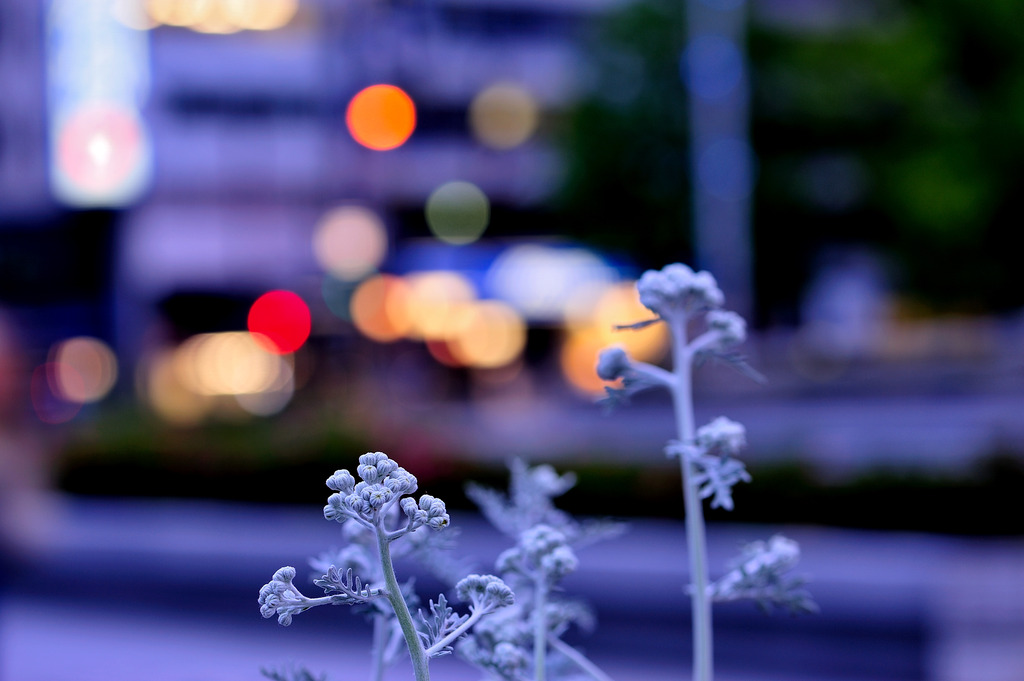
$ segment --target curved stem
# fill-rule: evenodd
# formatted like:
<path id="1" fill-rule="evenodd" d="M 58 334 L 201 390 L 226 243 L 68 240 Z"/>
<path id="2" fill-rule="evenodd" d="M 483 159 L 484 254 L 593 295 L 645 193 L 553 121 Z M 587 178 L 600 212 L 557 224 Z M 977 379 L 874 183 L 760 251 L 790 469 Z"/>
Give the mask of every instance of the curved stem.
<path id="1" fill-rule="evenodd" d="M 702 503 L 694 482 L 696 471 L 688 457 L 680 454 L 679 459 L 682 473 L 687 541 L 692 585 L 693 667 L 693 681 L 711 681 L 713 674 L 713 654 L 711 605 L 707 590 L 707 574 L 706 541 Z M 673 367 L 676 379 L 672 391 L 679 440 L 685 444 L 691 444 L 695 437 L 695 423 L 692 394 L 692 349 L 687 346 L 686 317 L 682 315 L 670 320 L 673 345 Z"/>
<path id="2" fill-rule="evenodd" d="M 556 636 L 552 635 L 548 637 L 548 642 L 553 648 L 561 653 L 573 662 L 582 670 L 598 681 L 613 681 L 610 677 L 593 663 L 587 657 L 571 646 L 567 644 Z"/>
<path id="3" fill-rule="evenodd" d="M 459 626 L 444 637 L 425 650 L 426 654 L 429 657 L 439 652 L 456 640 L 468 630 L 487 613 L 486 611 L 473 609 L 467 619 Z"/>
<path id="4" fill-rule="evenodd" d="M 387 533 L 380 521 L 375 527 L 379 556 L 383 572 L 388 598 L 394 610 L 404 636 L 410 655 L 416 681 L 429 681 L 428 659 L 417 631 L 407 604 L 402 595 L 393 566 Z"/>

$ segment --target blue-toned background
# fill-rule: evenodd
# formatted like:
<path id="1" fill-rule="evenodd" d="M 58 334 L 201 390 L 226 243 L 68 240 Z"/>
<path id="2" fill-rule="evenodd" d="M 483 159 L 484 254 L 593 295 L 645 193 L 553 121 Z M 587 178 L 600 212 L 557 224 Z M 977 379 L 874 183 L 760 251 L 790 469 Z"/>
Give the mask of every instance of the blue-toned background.
<path id="1" fill-rule="evenodd" d="M 348 611 L 310 612 L 286 630 L 259 618 L 256 591 L 283 563 L 297 565 L 341 538 L 320 516 L 326 476 L 369 450 L 385 450 L 446 501 L 481 569 L 503 548 L 462 494 L 468 479 L 502 487 L 513 456 L 579 472 L 579 485 L 560 501 L 570 512 L 626 518 L 632 532 L 581 553 L 581 570 L 568 584 L 597 607 L 598 629 L 573 639 L 618 679 L 678 678 L 688 671 L 689 626 L 679 473 L 661 449 L 675 435 L 667 395 L 645 394 L 610 415 L 597 406 L 596 352 L 616 342 L 650 362 L 666 360 L 664 330 L 614 331 L 651 315 L 637 302 L 632 283 L 644 270 L 679 261 L 711 270 L 752 331 L 742 350 L 765 384 L 712 364 L 697 371 L 697 419 L 726 415 L 747 425 L 752 483 L 736 489 L 736 511 L 709 513 L 713 575 L 742 543 L 781 530 L 801 541 L 821 616 L 765 618 L 747 604 L 717 610 L 717 664 L 722 680 L 1018 681 L 1024 678 L 1024 350 L 1024 292 L 1018 235 L 1024 212 L 1024 10 L 1016 0 L 864 2 L 817 0 L 0 0 L 0 679 L 241 679 L 294 660 L 337 679 L 365 677 L 369 631 Z M 434 673 L 440 678 L 478 678 L 456 659 Z"/>

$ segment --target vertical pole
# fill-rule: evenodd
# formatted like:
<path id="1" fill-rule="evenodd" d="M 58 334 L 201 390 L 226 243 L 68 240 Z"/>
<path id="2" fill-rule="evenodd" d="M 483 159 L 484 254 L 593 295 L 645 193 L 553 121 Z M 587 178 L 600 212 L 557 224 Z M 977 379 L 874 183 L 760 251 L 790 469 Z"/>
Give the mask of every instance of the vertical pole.
<path id="1" fill-rule="evenodd" d="M 696 267 L 714 272 L 731 308 L 750 319 L 753 304 L 752 257 L 750 226 L 750 200 L 753 188 L 755 171 L 749 136 L 748 81 L 745 48 L 746 0 L 686 0 L 687 42 L 680 68 L 689 93 L 690 138 L 690 164 L 692 183 L 692 211 Z"/>

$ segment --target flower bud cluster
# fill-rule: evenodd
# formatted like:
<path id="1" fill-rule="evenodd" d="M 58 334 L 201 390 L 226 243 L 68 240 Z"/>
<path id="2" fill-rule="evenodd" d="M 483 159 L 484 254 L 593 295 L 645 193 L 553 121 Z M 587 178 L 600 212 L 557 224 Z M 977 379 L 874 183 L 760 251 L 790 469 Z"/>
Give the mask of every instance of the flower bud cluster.
<path id="1" fill-rule="evenodd" d="M 696 444 L 706 452 L 714 452 L 729 456 L 734 456 L 746 446 L 746 431 L 743 425 L 724 416 L 720 416 L 709 423 L 699 428 L 696 433 Z"/>
<path id="2" fill-rule="evenodd" d="M 443 501 L 425 493 L 420 497 L 418 502 L 411 498 L 402 499 L 401 506 L 402 510 L 410 520 L 409 529 L 413 530 L 423 525 L 429 526 L 432 530 L 441 530 L 449 525 L 450 519 Z"/>
<path id="3" fill-rule="evenodd" d="M 361 518 L 371 523 L 374 517 L 404 495 L 414 493 L 417 488 L 417 479 L 382 452 L 366 453 L 360 457 L 357 473 L 362 480 L 358 483 L 348 470 L 338 470 L 326 480 L 327 487 L 334 490 L 324 508 L 325 519 L 343 522 L 351 518 Z"/>
<path id="4" fill-rule="evenodd" d="M 669 264 L 659 271 L 649 270 L 643 274 L 636 285 L 641 303 L 660 316 L 665 317 L 721 307 L 724 302 L 724 296 L 712 274 L 706 271 L 695 272 L 689 267 L 681 263 Z"/>
<path id="5" fill-rule="evenodd" d="M 567 473 L 560 476 L 552 466 L 546 464 L 542 464 L 527 469 L 527 474 L 534 490 L 548 498 L 562 495 L 576 484 L 576 476 L 572 473 Z"/>
<path id="6" fill-rule="evenodd" d="M 529 574 L 539 571 L 549 582 L 553 583 L 576 570 L 578 564 L 578 560 L 572 548 L 568 545 L 566 536 L 558 530 L 546 524 L 539 524 L 521 533 L 518 546 L 502 553 L 497 560 L 496 567 L 501 572 L 517 572 Z"/>
<path id="7" fill-rule="evenodd" d="M 530 626 L 522 611 L 516 605 L 479 621 L 473 630 L 472 635 L 465 638 L 459 644 L 459 653 L 470 662 L 495 673 L 502 679 L 523 679 L 529 664 L 530 656 L 527 648 L 531 639 L 531 631 Z"/>
<path id="8" fill-rule="evenodd" d="M 609 381 L 614 381 L 625 376 L 630 369 L 630 362 L 628 354 L 622 346 L 612 346 L 602 350 L 599 355 L 597 367 L 597 374 L 602 380 Z"/>
<path id="9" fill-rule="evenodd" d="M 292 582 L 296 574 L 295 568 L 288 566 L 278 569 L 273 576 L 272 581 L 266 584 L 260 589 L 259 596 L 260 612 L 265 619 L 277 615 L 279 624 L 286 626 L 291 624 L 293 615 L 303 612 L 310 607 L 305 603 L 309 600 L 299 592 Z"/>
<path id="10" fill-rule="evenodd" d="M 724 310 L 713 310 L 708 313 L 706 318 L 709 329 L 718 335 L 718 347 L 724 348 L 743 343 L 746 339 L 746 321 L 737 313 Z"/>
<path id="11" fill-rule="evenodd" d="M 501 579 L 493 575 L 485 575 L 471 574 L 456 583 L 456 590 L 459 597 L 462 601 L 470 602 L 475 610 L 488 612 L 503 607 L 512 605 L 515 601 L 514 593 Z"/>

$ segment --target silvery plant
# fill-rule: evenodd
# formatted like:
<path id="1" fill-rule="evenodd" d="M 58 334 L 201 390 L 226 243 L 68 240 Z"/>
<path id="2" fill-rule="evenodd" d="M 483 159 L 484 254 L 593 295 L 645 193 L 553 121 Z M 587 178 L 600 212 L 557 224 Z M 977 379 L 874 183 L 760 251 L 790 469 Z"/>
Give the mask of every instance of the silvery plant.
<path id="1" fill-rule="evenodd" d="M 609 521 L 579 522 L 555 507 L 553 500 L 576 484 L 573 474 L 559 474 L 547 464 L 533 467 L 513 460 L 508 494 L 470 484 L 467 493 L 494 527 L 509 538 L 511 545 L 496 561 L 497 575 L 470 574 L 447 557 L 449 546 L 439 538 L 451 522 L 443 501 L 425 493 L 416 499 L 417 479 L 380 451 L 360 456 L 356 479 L 348 470 L 338 470 L 326 480 L 330 493 L 323 517 L 340 523 L 348 543 L 342 550 L 322 554 L 310 562 L 322 575 L 312 581 L 325 595 L 307 598 L 295 585 L 295 568 L 281 567 L 258 593 L 261 613 L 287 627 L 296 615 L 319 605 L 353 605 L 369 617 L 373 627 L 371 681 L 381 681 L 386 668 L 408 653 L 416 681 L 429 680 L 429 660 L 455 651 L 491 679 L 502 681 L 568 681 L 582 678 L 610 681 L 608 675 L 561 637 L 572 626 L 591 627 L 595 618 L 585 603 L 565 597 L 561 581 L 578 568 L 578 548 L 622 532 L 623 525 Z M 679 438 L 668 443 L 666 453 L 681 465 L 690 568 L 695 681 L 712 681 L 712 603 L 754 598 L 763 608 L 782 604 L 797 612 L 817 609 L 799 580 L 786 575 L 800 558 L 797 543 L 781 535 L 747 545 L 719 579 L 709 582 L 702 504 L 708 498 L 712 507 L 733 508 L 732 487 L 751 478 L 737 456 L 747 442 L 743 426 L 722 416 L 697 429 L 694 420 L 691 375 L 696 362 L 710 356 L 724 359 L 753 374 L 733 351 L 746 337 L 745 321 L 737 314 L 720 309 L 725 300 L 712 275 L 676 264 L 644 273 L 637 286 L 641 302 L 657 316 L 622 328 L 640 328 L 657 323 L 668 323 L 672 339 L 673 370 L 633 360 L 622 347 L 609 348 L 600 354 L 597 371 L 602 379 L 619 383 L 608 389 L 608 403 L 622 403 L 638 391 L 657 386 L 668 388 L 673 398 Z M 423 609 L 410 581 L 398 582 L 392 557 L 414 556 L 468 604 L 468 614 L 458 614 L 441 593 Z M 306 670 L 263 672 L 274 681 L 323 681 Z"/>
<path id="2" fill-rule="evenodd" d="M 444 552 L 431 535 L 449 528 L 450 519 L 443 501 L 425 493 L 416 500 L 417 479 L 381 451 L 361 455 L 357 472 L 360 482 L 347 470 L 338 470 L 326 480 L 331 492 L 323 511 L 325 519 L 342 523 L 350 543 L 334 555 L 325 554 L 312 561 L 324 574 L 312 583 L 324 591 L 324 596 L 306 597 L 295 584 L 296 568 L 281 567 L 259 591 L 260 610 L 265 619 L 276 616 L 280 625 L 289 626 L 294 616 L 320 605 L 351 605 L 366 609 L 374 625 L 371 681 L 380 681 L 387 666 L 399 659 L 403 646 L 409 655 L 416 681 L 429 681 L 429 660 L 452 652 L 452 645 L 484 618 L 515 603 L 514 592 L 498 576 L 471 574 L 454 583 L 459 600 L 468 603 L 468 614 L 458 614 L 441 593 L 424 613 L 410 582 L 399 583 L 392 558 L 401 553 L 419 554 L 429 566 L 443 573 L 449 571 L 438 557 Z M 282 681 L 312 681 L 317 678 L 304 669 L 287 672 L 265 672 L 268 677 Z"/>
<path id="3" fill-rule="evenodd" d="M 493 677 L 506 681 L 542 681 L 560 679 L 592 678 L 598 681 L 610 681 L 609 677 L 581 652 L 563 641 L 562 636 L 572 624 L 588 630 L 595 624 L 592 612 L 584 602 L 564 597 L 560 581 L 578 568 L 577 548 L 619 534 L 625 526 L 603 519 L 580 523 L 554 506 L 553 499 L 574 487 L 576 480 L 572 473 L 560 475 L 549 465 L 529 467 L 519 459 L 511 463 L 511 479 L 508 495 L 476 485 L 468 486 L 467 493 L 494 527 L 511 539 L 514 544 L 497 558 L 496 569 L 516 590 L 517 602 L 478 627 L 459 645 L 459 653 Z"/>
<path id="4" fill-rule="evenodd" d="M 400 658 L 403 648 L 408 651 L 417 681 L 429 679 L 429 660 L 457 649 L 460 655 L 490 678 L 505 681 L 541 681 L 585 677 L 606 681 L 610 678 L 580 652 L 560 639 L 571 624 L 591 628 L 594 616 L 584 603 L 562 597 L 559 582 L 579 566 L 574 548 L 620 533 L 622 525 L 604 520 L 579 523 L 554 506 L 553 500 L 576 484 L 573 474 L 558 475 L 550 466 L 529 467 L 519 460 L 512 462 L 509 495 L 471 484 L 467 491 L 489 521 L 515 543 L 495 561 L 502 576 L 472 574 L 459 580 L 455 575 L 463 568 L 447 557 L 450 546 L 436 539 L 438 533 L 449 526 L 450 519 L 443 501 L 424 493 L 416 500 L 417 479 L 381 452 L 363 454 L 357 472 L 360 482 L 345 469 L 329 477 L 326 485 L 333 491 L 323 511 L 326 519 L 341 522 L 348 544 L 339 551 L 321 554 L 309 562 L 323 574 L 312 582 L 324 591 L 324 596 L 307 597 L 295 586 L 296 569 L 283 566 L 259 592 L 261 614 L 288 627 L 294 616 L 319 605 L 356 605 L 373 621 L 371 681 L 381 681 L 385 669 Z M 441 593 L 424 614 L 410 582 L 399 583 L 391 560 L 400 554 L 415 557 L 441 580 L 453 585 L 459 599 L 469 603 L 469 614 L 457 614 Z M 324 681 L 303 668 L 283 671 L 263 670 L 274 681 Z"/>
<path id="5" fill-rule="evenodd" d="M 802 588 L 802 581 L 785 574 L 800 559 L 798 543 L 780 535 L 747 546 L 718 581 L 709 581 L 703 502 L 709 498 L 711 507 L 733 510 L 732 488 L 739 482 L 750 482 L 751 477 L 737 456 L 747 443 L 744 426 L 723 416 L 697 428 L 695 421 L 692 384 L 693 367 L 709 358 L 720 358 L 749 374 L 755 375 L 734 351 L 746 338 L 746 321 L 737 313 L 722 309 L 725 298 L 714 277 L 707 271 L 696 272 L 684 264 L 678 263 L 644 273 L 636 284 L 640 302 L 657 317 L 620 327 L 629 330 L 664 322 L 668 327 L 671 339 L 672 371 L 634 359 L 619 345 L 601 352 L 596 370 L 602 380 L 619 382 L 617 386 L 607 388 L 609 405 L 625 403 L 631 395 L 651 387 L 665 387 L 672 396 L 678 439 L 670 441 L 665 448 L 667 456 L 677 459 L 681 468 L 689 565 L 693 634 L 693 681 L 711 681 L 713 673 L 712 603 L 750 598 L 766 609 L 777 603 L 796 612 L 816 611 L 816 605 Z"/>

